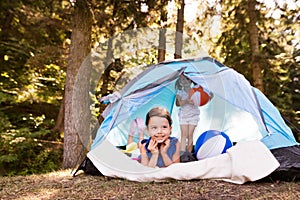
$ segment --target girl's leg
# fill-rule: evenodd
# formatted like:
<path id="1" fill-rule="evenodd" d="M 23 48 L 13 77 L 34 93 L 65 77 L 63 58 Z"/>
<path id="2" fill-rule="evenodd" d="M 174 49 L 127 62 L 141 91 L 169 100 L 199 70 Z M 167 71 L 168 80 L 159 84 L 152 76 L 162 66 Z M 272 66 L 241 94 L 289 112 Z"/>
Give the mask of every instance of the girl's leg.
<path id="1" fill-rule="evenodd" d="M 188 133 L 188 125 L 180 125 L 181 133 L 181 141 L 180 146 L 181 144 L 180 150 L 182 151 L 186 151 L 186 141 Z"/>
<path id="2" fill-rule="evenodd" d="M 134 136 L 130 135 L 128 137 L 127 145 L 133 142 L 133 137 Z"/>
<path id="3" fill-rule="evenodd" d="M 138 146 L 140 146 L 141 142 L 144 138 L 144 131 L 143 130 L 139 130 L 138 135 L 139 135 Z"/>
<path id="4" fill-rule="evenodd" d="M 188 148 L 187 146 L 188 152 L 192 152 L 193 148 L 193 137 L 194 131 L 196 126 L 194 125 L 190 125 L 192 124 L 188 125 Z"/>

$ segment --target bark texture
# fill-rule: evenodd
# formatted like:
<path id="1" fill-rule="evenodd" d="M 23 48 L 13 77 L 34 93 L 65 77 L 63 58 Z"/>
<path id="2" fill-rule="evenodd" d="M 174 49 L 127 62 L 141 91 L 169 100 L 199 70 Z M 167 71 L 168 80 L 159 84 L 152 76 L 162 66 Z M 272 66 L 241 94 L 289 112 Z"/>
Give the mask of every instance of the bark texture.
<path id="1" fill-rule="evenodd" d="M 184 18 L 184 8 L 185 4 L 184 0 L 180 0 L 179 2 L 180 4 L 180 8 L 178 9 L 177 16 L 176 32 L 175 39 L 175 52 L 174 57 L 175 59 L 182 58 L 182 52 L 183 40 L 183 36 Z"/>
<path id="2" fill-rule="evenodd" d="M 70 51 L 67 70 L 65 93 L 65 109 L 64 144 L 63 167 L 65 169 L 74 167 L 77 162 L 80 158 L 82 151 L 88 142 L 88 138 L 83 138 L 84 135 L 89 135 L 89 120 L 90 116 L 89 105 L 89 90 L 90 64 L 89 55 L 91 48 L 91 46 L 92 13 L 88 1 L 84 0 L 77 0 L 75 4 L 73 20 L 73 26 L 72 31 Z"/>
<path id="3" fill-rule="evenodd" d="M 257 23 L 257 19 L 255 9 L 256 4 L 256 0 L 248 0 L 248 4 L 247 5 L 248 7 L 247 12 L 248 10 L 248 15 L 250 20 L 248 29 L 249 29 L 250 40 L 251 52 L 251 62 L 253 77 L 253 85 L 257 88 L 261 90 L 262 92 L 264 91 L 263 82 L 263 71 L 260 64 L 261 56 L 260 57 L 259 43 L 259 39 Z"/>

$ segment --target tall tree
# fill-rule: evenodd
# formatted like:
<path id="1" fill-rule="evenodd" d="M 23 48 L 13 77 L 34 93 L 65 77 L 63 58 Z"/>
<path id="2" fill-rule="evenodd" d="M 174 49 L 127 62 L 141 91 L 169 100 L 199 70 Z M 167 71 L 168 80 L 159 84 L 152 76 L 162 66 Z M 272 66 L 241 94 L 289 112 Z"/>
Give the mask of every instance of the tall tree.
<path id="1" fill-rule="evenodd" d="M 130 30 L 140 26 L 144 26 L 148 23 L 147 12 L 141 12 L 141 5 L 145 1 L 101 1 L 97 2 L 93 1 L 86 1 L 80 0 L 75 3 L 74 17 L 72 21 L 73 26 L 69 59 L 67 73 L 65 92 L 65 113 L 64 122 L 65 130 L 64 157 L 63 168 L 73 167 L 78 159 L 82 147 L 88 147 L 86 136 L 89 131 L 90 119 L 89 112 L 89 99 L 87 99 L 90 88 L 84 83 L 88 83 L 89 71 L 89 61 L 84 59 L 91 50 L 91 36 L 94 42 L 101 37 L 108 39 L 107 48 L 107 53 L 103 59 L 105 67 L 98 87 L 100 90 L 98 98 L 104 95 L 111 93 L 113 89 L 113 81 L 119 78 L 111 75 L 112 71 L 119 73 L 124 68 L 114 51 L 122 51 L 122 49 L 114 49 L 117 47 L 112 45 L 118 44 L 117 39 L 113 41 L 115 35 L 122 31 Z M 155 1 L 148 1 L 149 10 L 154 10 Z M 79 64 L 86 60 L 86 69 L 82 72 Z M 104 109 L 100 106 L 100 112 Z M 83 79 L 78 79 L 79 75 Z M 75 88 L 73 84 L 77 84 Z"/>
<path id="2" fill-rule="evenodd" d="M 184 19 L 184 10 L 185 2 L 184 0 L 180 0 L 179 2 L 179 6 L 177 14 L 176 32 L 175 39 L 175 52 L 174 57 L 175 59 L 180 58 L 182 57 L 182 53 L 183 37 Z"/>
<path id="3" fill-rule="evenodd" d="M 249 42 L 249 32 L 247 29 L 248 20 L 247 15 L 247 6 L 245 1 L 241 0 L 232 2 L 231 0 L 222 1 L 221 19 L 221 33 L 217 45 L 219 46 L 220 50 L 219 56 L 221 61 L 227 65 L 234 68 L 241 73 L 246 76 L 246 78 L 252 82 L 253 78 L 251 68 L 251 52 Z M 214 49 L 218 49 L 216 46 Z"/>
<path id="4" fill-rule="evenodd" d="M 253 76 L 253 83 L 255 87 L 259 89 L 263 92 L 264 91 L 263 78 L 262 67 L 260 66 L 261 60 L 259 44 L 259 35 L 257 25 L 257 20 L 255 8 L 256 8 L 256 0 L 248 0 L 247 5 L 247 9 L 249 18 L 249 22 L 248 26 L 250 43 L 251 51 L 251 65 Z"/>
<path id="5" fill-rule="evenodd" d="M 166 4 L 165 1 L 162 1 L 162 5 L 160 7 L 160 23 L 161 29 L 159 31 L 159 38 L 158 55 L 158 62 L 164 61 L 165 60 L 166 52 L 166 32 L 167 16 L 167 12 L 165 4 Z"/>
<path id="6" fill-rule="evenodd" d="M 65 121 L 64 144 L 63 168 L 69 168 L 74 167 L 82 149 L 84 144 L 80 137 L 80 131 L 88 131 L 89 121 L 88 115 L 89 107 L 89 101 L 87 100 L 89 89 L 87 86 L 89 83 L 88 68 L 80 72 L 88 74 L 83 75 L 81 80 L 77 78 L 80 67 L 91 51 L 91 42 L 92 24 L 93 20 L 92 13 L 90 6 L 90 1 L 84 0 L 77 0 L 75 4 L 73 19 L 72 18 L 73 26 L 72 31 L 70 51 L 67 69 L 66 85 L 65 90 Z M 79 116 L 75 116 L 76 112 Z M 78 88 L 75 88 L 75 83 Z"/>

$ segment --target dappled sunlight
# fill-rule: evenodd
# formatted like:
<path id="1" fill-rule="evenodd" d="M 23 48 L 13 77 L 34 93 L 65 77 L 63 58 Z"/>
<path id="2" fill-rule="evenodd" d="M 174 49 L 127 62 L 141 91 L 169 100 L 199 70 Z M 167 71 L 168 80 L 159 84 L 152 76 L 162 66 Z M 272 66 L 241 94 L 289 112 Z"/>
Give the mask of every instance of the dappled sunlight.
<path id="1" fill-rule="evenodd" d="M 37 199 L 35 200 L 42 199 L 55 199 L 53 198 L 59 196 L 59 191 L 61 190 L 57 189 L 41 189 L 26 196 L 18 198 L 16 199 L 28 200 Z"/>
<path id="2" fill-rule="evenodd" d="M 4 177 L 0 178 L 0 185 L 5 184 L 0 194 L 1 199 L 23 199 L 27 200 L 32 199 L 53 199 L 58 198 L 61 194 L 61 189 L 70 187 L 72 185 L 72 181 L 73 177 L 70 173 L 71 170 L 63 170 L 65 171 L 60 171 L 39 175 L 22 176 L 8 177 Z"/>
<path id="3" fill-rule="evenodd" d="M 263 182 L 240 185 L 233 184 L 222 181 L 212 180 L 176 181 L 172 181 L 140 183 L 114 178 L 109 178 L 101 176 L 94 176 L 79 174 L 75 177 L 70 175 L 71 170 L 70 169 L 39 175 L 7 177 L 0 177 L 0 198 L 7 200 L 27 200 L 78 199 L 170 199 L 174 197 L 177 199 L 218 199 L 222 197 L 225 199 L 299 199 L 300 194 L 298 182 Z"/>

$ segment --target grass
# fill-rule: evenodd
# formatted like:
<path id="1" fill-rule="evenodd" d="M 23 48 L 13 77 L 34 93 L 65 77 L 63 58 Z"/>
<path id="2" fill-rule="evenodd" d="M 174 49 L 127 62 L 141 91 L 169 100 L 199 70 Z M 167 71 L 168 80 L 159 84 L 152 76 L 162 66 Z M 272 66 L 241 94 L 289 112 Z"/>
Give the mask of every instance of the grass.
<path id="1" fill-rule="evenodd" d="M 76 199 L 92 200 L 105 199 L 156 199 L 171 199 L 169 200 L 183 199 L 194 200 L 192 199 L 204 200 L 223 199 L 221 200 L 246 199 L 278 199 L 282 200 L 285 199 L 289 200 L 300 199 L 300 182 L 252 182 L 241 185 L 233 184 L 218 180 L 205 180 L 179 181 L 173 180 L 162 182 L 155 182 L 145 183 L 133 182 L 121 179 L 111 178 L 100 176 L 92 176 L 81 173 L 75 177 L 71 177 L 70 170 L 60 171 L 47 174 L 38 175 L 7 177 L 0 177 L 0 199 L 7 200 L 11 199 L 18 200 L 33 200 Z"/>

